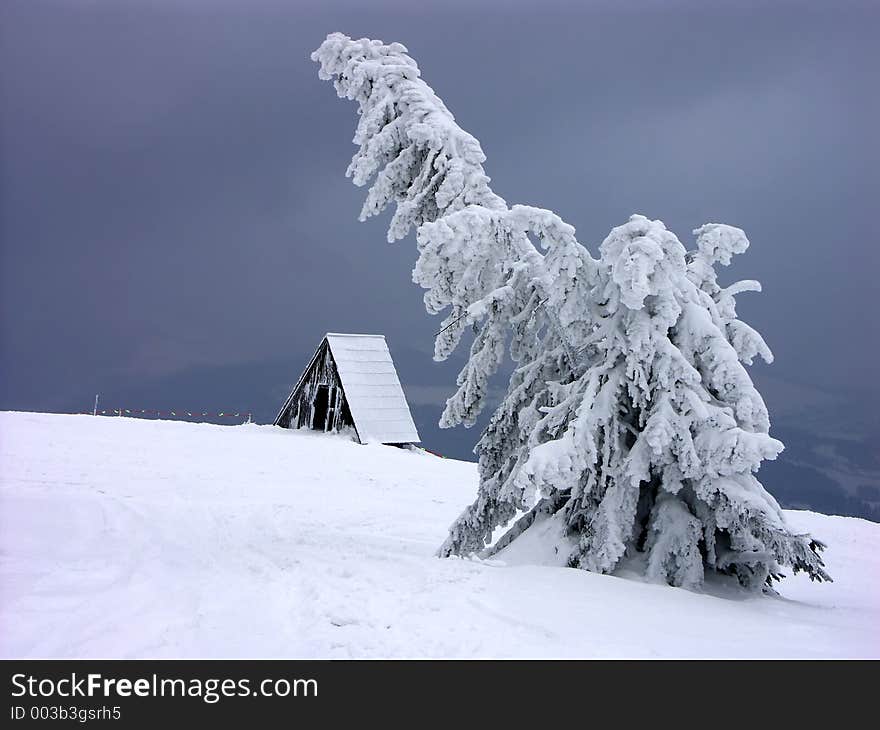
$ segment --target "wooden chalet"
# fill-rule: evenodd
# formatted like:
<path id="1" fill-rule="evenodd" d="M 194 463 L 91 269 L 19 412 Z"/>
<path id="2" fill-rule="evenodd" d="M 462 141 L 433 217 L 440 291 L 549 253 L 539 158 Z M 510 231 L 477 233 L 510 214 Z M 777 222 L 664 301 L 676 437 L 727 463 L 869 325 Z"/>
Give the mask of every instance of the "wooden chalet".
<path id="1" fill-rule="evenodd" d="M 352 428 L 359 443 L 407 444 L 420 442 L 419 437 L 383 335 L 327 333 L 273 422 L 285 428 L 307 428 L 327 432 L 338 431 L 346 427 Z"/>

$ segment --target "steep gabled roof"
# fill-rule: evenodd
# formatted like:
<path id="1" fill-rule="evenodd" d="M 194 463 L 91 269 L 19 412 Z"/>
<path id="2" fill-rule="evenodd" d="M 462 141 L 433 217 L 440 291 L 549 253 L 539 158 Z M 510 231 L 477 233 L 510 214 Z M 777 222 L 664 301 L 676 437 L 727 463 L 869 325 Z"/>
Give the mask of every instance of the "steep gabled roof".
<path id="1" fill-rule="evenodd" d="M 348 405 L 357 430 L 359 440 L 363 443 L 416 443 L 420 440 L 389 351 L 383 335 L 328 333 L 326 339 L 337 368 Z"/>

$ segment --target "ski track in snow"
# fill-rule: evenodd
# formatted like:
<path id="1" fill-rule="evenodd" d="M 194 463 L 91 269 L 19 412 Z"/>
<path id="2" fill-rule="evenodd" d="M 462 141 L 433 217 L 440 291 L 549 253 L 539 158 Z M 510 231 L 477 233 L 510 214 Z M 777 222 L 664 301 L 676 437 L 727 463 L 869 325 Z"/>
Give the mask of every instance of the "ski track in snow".
<path id="1" fill-rule="evenodd" d="M 493 561 L 434 558 L 449 524 L 476 493 L 476 465 L 380 446 L 360 446 L 340 438 L 253 425 L 235 427 L 122 418 L 0 412 L 0 655 L 7 657 L 518 657 L 880 656 L 880 525 L 857 519 L 789 511 L 791 523 L 827 542 L 826 561 L 836 583 L 818 586 L 801 575 L 782 582 L 781 597 L 723 597 L 529 562 L 546 562 L 546 553 L 525 540 Z"/>

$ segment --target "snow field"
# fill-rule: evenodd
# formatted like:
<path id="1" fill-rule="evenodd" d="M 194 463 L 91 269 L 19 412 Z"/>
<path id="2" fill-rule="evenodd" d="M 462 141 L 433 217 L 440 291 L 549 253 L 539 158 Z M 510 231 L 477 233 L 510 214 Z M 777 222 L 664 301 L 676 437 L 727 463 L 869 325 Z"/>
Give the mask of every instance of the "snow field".
<path id="1" fill-rule="evenodd" d="M 880 525 L 857 519 L 787 511 L 789 523 L 828 542 L 827 567 L 836 582 L 819 586 L 800 576 L 782 581 L 780 598 L 727 596 L 719 585 L 700 593 L 560 567 L 535 528 L 490 562 L 433 557 L 453 520 L 476 493 L 476 465 L 383 446 L 361 446 L 340 438 L 255 425 L 229 426 L 72 415 L 1 413 L 0 418 L 0 655 L 7 657 L 714 657 L 880 656 Z"/>

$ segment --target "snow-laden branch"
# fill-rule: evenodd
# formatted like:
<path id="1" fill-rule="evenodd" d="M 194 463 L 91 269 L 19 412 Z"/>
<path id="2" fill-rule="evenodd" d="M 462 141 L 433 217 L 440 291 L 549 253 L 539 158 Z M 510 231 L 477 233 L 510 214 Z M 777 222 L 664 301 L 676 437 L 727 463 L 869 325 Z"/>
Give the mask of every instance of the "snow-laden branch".
<path id="1" fill-rule="evenodd" d="M 412 278 L 426 289 L 425 305 L 432 314 L 450 310 L 436 337 L 435 358 L 444 360 L 456 346 L 467 326 L 491 314 L 498 319 L 509 314 L 494 291 L 508 287 L 507 302 L 515 300 L 510 286 L 535 291 L 572 361 L 569 365 L 576 367 L 578 343 L 569 341 L 584 336 L 583 313 L 572 310 L 570 292 L 588 282 L 593 260 L 575 238 L 575 230 L 552 212 L 527 206 L 509 207 L 489 186 L 490 179 L 481 165 L 486 159 L 477 139 L 459 127 L 449 110 L 420 76 L 419 69 L 402 44 L 350 38 L 334 32 L 311 56 L 320 65 L 319 78 L 333 81 L 339 96 L 356 101 L 360 118 L 353 142 L 359 146 L 346 173 L 360 187 L 372 181 L 361 215 L 362 220 L 396 206 L 387 234 L 390 242 L 404 237 L 416 227 L 421 255 Z M 511 259 L 525 266 L 515 273 L 501 263 Z M 485 332 L 495 348 L 498 338 Z M 531 242 L 536 238 L 543 254 Z M 479 410 L 481 398 L 471 404 Z"/>

